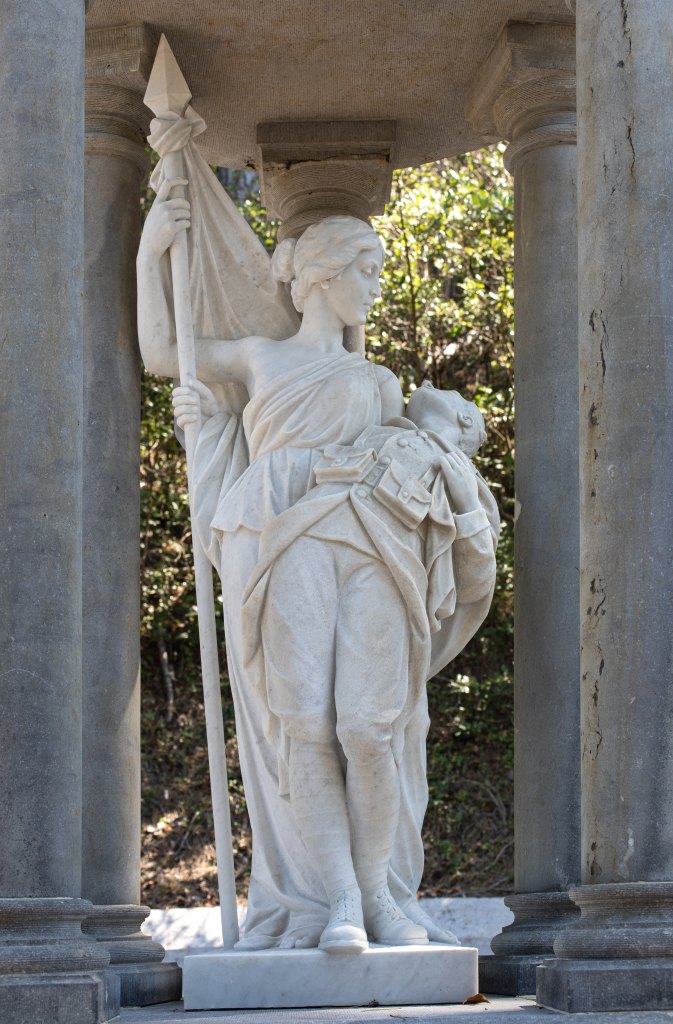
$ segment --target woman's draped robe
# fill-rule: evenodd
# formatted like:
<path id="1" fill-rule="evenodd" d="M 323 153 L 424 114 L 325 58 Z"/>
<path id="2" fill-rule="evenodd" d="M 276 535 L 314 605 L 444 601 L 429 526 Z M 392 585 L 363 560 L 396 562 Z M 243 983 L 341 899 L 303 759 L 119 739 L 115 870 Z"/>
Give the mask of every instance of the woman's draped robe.
<path id="1" fill-rule="evenodd" d="M 407 702 L 394 728 L 393 748 L 401 779 L 401 813 L 389 874 L 390 889 L 402 908 L 416 897 L 423 866 L 421 828 L 427 802 L 425 745 L 428 723 L 425 681 L 457 655 L 477 629 L 490 606 L 494 583 L 494 553 L 498 527 L 497 508 L 485 484 L 478 477 L 481 508 L 462 517 L 452 514 L 440 473 L 433 476 L 429 510 L 422 528 L 406 526 L 371 497 L 371 488 L 329 478 L 329 457 L 339 445 L 349 460 L 368 465 L 368 442 L 381 422 L 379 387 L 372 365 L 355 353 L 322 358 L 284 375 L 256 393 L 239 418 L 222 412 L 204 422 L 193 470 L 195 508 L 201 540 L 221 577 L 229 672 L 235 708 L 240 761 L 253 834 L 253 857 L 244 942 L 289 941 L 307 932 L 321 931 L 328 919 L 328 904 L 320 878 L 301 840 L 288 796 L 287 771 L 290 741 L 270 709 L 267 695 L 261 625 L 265 603 L 273 586 L 273 564 L 295 539 L 304 535 L 317 536 L 326 544 L 353 544 L 385 565 L 408 610 L 409 674 Z"/>

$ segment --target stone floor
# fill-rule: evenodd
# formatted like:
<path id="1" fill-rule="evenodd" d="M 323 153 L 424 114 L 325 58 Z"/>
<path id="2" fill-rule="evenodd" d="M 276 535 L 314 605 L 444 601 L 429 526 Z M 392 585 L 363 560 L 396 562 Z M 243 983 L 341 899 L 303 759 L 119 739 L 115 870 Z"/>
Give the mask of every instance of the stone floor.
<path id="1" fill-rule="evenodd" d="M 203 1021 L 215 1024 L 383 1024 L 389 1022 L 407 1024 L 474 1024 L 476 1018 L 487 1013 L 489 1019 L 481 1024 L 549 1024 L 549 1019 L 557 1018 L 556 1014 L 536 1006 L 532 999 L 493 996 L 489 1002 L 467 1007 L 463 1005 L 412 1007 L 371 1007 L 336 1009 L 235 1010 L 217 1011 L 185 1011 L 181 1003 L 171 1003 L 151 1007 L 124 1009 L 114 1024 L 198 1024 Z M 593 1013 L 573 1015 L 578 1024 L 673 1024 L 673 1012 L 650 1012 L 646 1013 Z"/>

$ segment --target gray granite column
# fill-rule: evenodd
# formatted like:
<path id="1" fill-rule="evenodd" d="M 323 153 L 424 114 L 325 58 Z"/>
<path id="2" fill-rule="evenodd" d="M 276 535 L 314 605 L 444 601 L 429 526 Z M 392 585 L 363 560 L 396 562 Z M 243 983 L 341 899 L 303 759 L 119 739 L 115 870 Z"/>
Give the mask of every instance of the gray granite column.
<path id="1" fill-rule="evenodd" d="M 673 813 L 673 424 L 673 190 L 673 123 L 668 113 L 673 107 L 673 21 L 669 0 L 581 0 L 577 14 L 581 512 L 580 567 L 582 639 L 582 885 L 570 890 L 583 915 L 560 935 L 555 944 L 557 959 L 538 969 L 538 999 L 547 1006 L 568 1011 L 673 1009 Z"/>
<path id="2" fill-rule="evenodd" d="M 579 881 L 579 543 L 576 147 L 573 25 L 510 25 L 505 29 L 478 77 L 470 113 L 475 124 L 509 141 L 504 160 L 515 179 L 515 383 L 516 405 L 515 607 L 515 894 L 505 899 L 516 920 L 492 941 L 493 956 L 480 959 L 481 991 L 515 994 L 535 992 L 535 967 L 553 952 L 554 937 L 578 913 L 567 893 L 568 884 Z"/>
<path id="3" fill-rule="evenodd" d="M 60 2 L 5 0 L 0 37 L 0 239 L 0 379 L 3 440 L 0 455 L 0 779 L 0 1019 L 5 1023 L 94 1024 L 114 1014 L 100 971 L 109 955 L 82 933 L 82 922 L 92 906 L 80 897 L 81 849 L 81 550 L 82 426 L 82 259 L 84 6 L 82 0 Z"/>
<path id="4" fill-rule="evenodd" d="M 150 909 L 140 905 L 140 628 L 139 468 L 140 362 L 136 331 L 135 259 L 140 235 L 140 185 L 150 163 L 144 142 L 150 115 L 142 100 L 156 46 L 144 25 L 87 31 L 86 50 L 84 333 L 83 587 L 83 749 L 82 894 L 96 906 L 85 927 L 110 953 L 111 969 L 120 977 L 122 1005 L 141 1005 L 180 997 L 180 969 L 162 963 L 164 949 L 139 930 Z"/>

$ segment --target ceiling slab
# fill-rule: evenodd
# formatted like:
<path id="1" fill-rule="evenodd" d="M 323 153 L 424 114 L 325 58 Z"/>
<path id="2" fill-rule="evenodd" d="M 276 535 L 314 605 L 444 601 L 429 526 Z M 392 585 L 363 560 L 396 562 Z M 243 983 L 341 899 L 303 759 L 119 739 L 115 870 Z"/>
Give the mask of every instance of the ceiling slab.
<path id="1" fill-rule="evenodd" d="M 193 93 L 193 105 L 209 126 L 197 143 L 209 162 L 228 167 L 255 166 L 258 156 L 256 140 L 257 124 L 279 121 L 338 121 L 393 120 L 397 123 L 394 166 L 409 166 L 475 149 L 493 139 L 478 135 L 464 113 L 473 80 L 507 21 L 573 22 L 565 0 L 255 0 L 90 0 L 87 17 L 88 29 L 144 22 L 158 35 L 164 31 Z"/>

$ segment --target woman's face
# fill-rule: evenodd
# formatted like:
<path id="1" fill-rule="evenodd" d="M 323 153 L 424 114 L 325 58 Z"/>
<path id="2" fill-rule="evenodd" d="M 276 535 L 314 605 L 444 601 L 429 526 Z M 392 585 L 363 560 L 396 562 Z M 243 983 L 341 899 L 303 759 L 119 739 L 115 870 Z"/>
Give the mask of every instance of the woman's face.
<path id="1" fill-rule="evenodd" d="M 327 281 L 328 287 L 324 292 L 326 301 L 342 320 L 346 326 L 364 325 L 369 311 L 374 302 L 381 295 L 379 278 L 383 260 L 383 253 L 378 249 L 363 250 L 350 265 L 343 270 L 338 276 Z"/>

